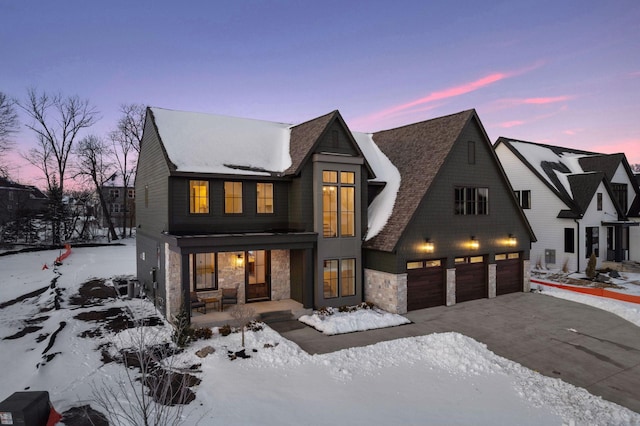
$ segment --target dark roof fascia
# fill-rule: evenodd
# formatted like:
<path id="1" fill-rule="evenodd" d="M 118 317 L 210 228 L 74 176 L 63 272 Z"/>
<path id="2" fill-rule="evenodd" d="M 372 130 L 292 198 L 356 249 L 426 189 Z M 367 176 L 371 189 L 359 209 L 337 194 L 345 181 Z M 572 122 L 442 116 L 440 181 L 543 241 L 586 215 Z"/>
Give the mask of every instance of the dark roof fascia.
<path id="1" fill-rule="evenodd" d="M 158 128 L 156 122 L 155 117 L 151 108 L 152 107 L 147 107 L 147 112 L 148 114 L 145 120 L 149 117 L 151 117 L 151 122 L 155 131 L 157 137 L 166 163 L 171 173 L 177 171 L 177 166 L 173 163 L 169 157 L 163 142 Z M 145 124 L 146 126 L 146 121 Z"/>
<path id="2" fill-rule="evenodd" d="M 579 208 L 573 200 L 568 195 L 561 192 L 556 188 L 550 184 L 548 180 L 539 173 L 536 169 L 516 148 L 511 145 L 510 141 L 524 143 L 540 146 L 551 149 L 558 148 L 549 145 L 539 144 L 532 142 L 508 138 L 500 136 L 494 145 L 494 151 L 500 143 L 505 145 L 528 169 L 564 203 L 577 214 L 579 214 Z M 568 150 L 565 152 L 572 152 L 574 151 Z M 587 153 L 586 151 L 581 153 Z"/>
<path id="3" fill-rule="evenodd" d="M 260 175 L 254 175 L 236 174 L 230 173 L 226 174 L 216 173 L 188 172 L 184 171 L 175 171 L 170 174 L 171 177 L 177 177 L 195 179 L 207 179 L 230 180 L 234 180 L 236 181 L 241 180 L 246 181 L 250 180 L 255 181 L 291 181 L 294 177 L 289 175 L 285 176 L 281 176 L 280 174 Z"/>
<path id="4" fill-rule="evenodd" d="M 162 240 L 167 242 L 173 246 L 179 247 L 185 252 L 198 250 L 204 247 L 218 251 L 241 251 L 268 247 L 271 249 L 279 248 L 284 249 L 294 249 L 313 248 L 317 243 L 318 234 L 315 232 L 284 232 L 278 233 L 262 232 L 222 234 L 181 235 L 166 233 L 161 234 Z"/>

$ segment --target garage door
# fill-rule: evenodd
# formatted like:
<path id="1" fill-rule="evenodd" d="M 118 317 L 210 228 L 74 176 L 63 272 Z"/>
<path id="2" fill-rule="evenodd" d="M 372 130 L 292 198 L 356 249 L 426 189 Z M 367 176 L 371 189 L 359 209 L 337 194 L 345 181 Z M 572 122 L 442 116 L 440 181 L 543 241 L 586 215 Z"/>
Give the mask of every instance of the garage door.
<path id="1" fill-rule="evenodd" d="M 483 256 L 476 256 L 472 257 L 464 257 L 456 258 L 455 262 L 456 272 L 456 303 L 488 297 L 487 274 L 486 262 Z"/>
<path id="2" fill-rule="evenodd" d="M 496 294 L 501 295 L 515 292 L 519 292 L 523 290 L 522 260 L 519 253 L 496 254 Z"/>
<path id="3" fill-rule="evenodd" d="M 414 310 L 443 305 L 445 304 L 445 287 L 443 263 L 441 260 L 430 260 L 426 261 L 407 262 L 407 310 Z"/>

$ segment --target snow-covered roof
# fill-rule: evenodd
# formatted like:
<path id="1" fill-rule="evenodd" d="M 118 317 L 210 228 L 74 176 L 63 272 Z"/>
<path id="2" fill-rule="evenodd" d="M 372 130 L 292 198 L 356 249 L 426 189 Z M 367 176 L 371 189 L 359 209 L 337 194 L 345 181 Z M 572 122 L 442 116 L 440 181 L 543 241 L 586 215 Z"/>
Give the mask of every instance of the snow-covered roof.
<path id="1" fill-rule="evenodd" d="M 193 112 L 176 111 L 158 108 L 151 108 L 159 134 L 170 161 L 175 165 L 178 171 L 205 173 L 256 175 L 267 175 L 284 172 L 291 164 L 289 149 L 290 124 Z"/>

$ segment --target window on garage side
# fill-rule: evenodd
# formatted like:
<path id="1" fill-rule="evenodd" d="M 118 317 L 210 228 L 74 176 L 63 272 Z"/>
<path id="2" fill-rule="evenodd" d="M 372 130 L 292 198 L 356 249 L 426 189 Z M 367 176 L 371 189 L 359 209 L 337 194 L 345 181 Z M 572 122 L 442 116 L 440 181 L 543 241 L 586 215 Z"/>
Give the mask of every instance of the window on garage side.
<path id="1" fill-rule="evenodd" d="M 489 188 L 463 187 L 456 187 L 454 190 L 454 210 L 456 215 L 489 215 Z"/>

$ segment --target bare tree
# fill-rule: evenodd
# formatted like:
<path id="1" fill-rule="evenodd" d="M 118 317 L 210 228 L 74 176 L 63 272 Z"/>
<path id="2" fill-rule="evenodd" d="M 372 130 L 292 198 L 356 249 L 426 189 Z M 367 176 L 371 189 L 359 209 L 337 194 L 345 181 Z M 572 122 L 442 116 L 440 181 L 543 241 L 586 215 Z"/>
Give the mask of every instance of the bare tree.
<path id="1" fill-rule="evenodd" d="M 137 157 L 139 153 L 142 137 L 146 111 L 145 106 L 140 104 L 123 104 L 120 108 L 122 116 L 118 122 L 116 130 L 113 130 L 109 135 L 112 145 L 112 152 L 120 174 L 123 180 L 123 184 L 126 192 L 135 174 Z M 128 199 L 125 197 L 124 210 L 124 219 L 122 225 L 122 237 L 126 235 L 127 212 L 131 213 L 132 206 L 128 205 Z M 131 234 L 131 223 L 129 233 Z"/>
<path id="2" fill-rule="evenodd" d="M 18 131 L 18 127 L 19 123 L 17 114 L 15 108 L 15 102 L 10 99 L 2 92 L 0 92 L 0 175 L 8 176 L 8 171 L 2 159 L 5 153 L 13 147 L 13 141 L 11 140 L 11 136 Z"/>
<path id="3" fill-rule="evenodd" d="M 130 334 L 131 339 L 126 348 L 120 349 L 117 359 L 125 365 L 125 375 L 115 379 L 111 377 L 100 385 L 93 383 L 93 397 L 97 404 L 104 409 L 111 424 L 120 425 L 138 425 L 151 426 L 178 425 L 183 423 L 182 413 L 185 405 L 191 402 L 196 397 L 188 387 L 200 382 L 198 378 L 181 372 L 170 343 L 163 338 L 156 329 L 150 329 L 138 321 Z M 119 346 L 123 346 L 122 342 L 112 342 Z"/>
<path id="4" fill-rule="evenodd" d="M 103 189 L 104 182 L 108 180 L 108 176 L 113 172 L 114 168 L 112 164 L 108 161 L 109 148 L 102 139 L 94 135 L 90 135 L 80 140 L 74 150 L 76 157 L 76 176 L 81 176 L 91 181 L 95 187 L 98 194 L 103 214 L 109 226 L 109 236 L 116 241 L 118 237 L 112 222 L 110 212 L 105 199 Z"/>
<path id="5" fill-rule="evenodd" d="M 245 348 L 245 329 L 246 325 L 256 317 L 256 313 L 254 309 L 249 306 L 245 304 L 240 304 L 233 307 L 231 311 L 231 316 L 236 321 L 236 325 L 241 328 L 242 347 Z"/>
<path id="6" fill-rule="evenodd" d="M 90 105 L 88 100 L 82 100 L 77 96 L 64 97 L 60 94 L 50 95 L 45 92 L 39 93 L 34 89 L 29 89 L 25 102 L 18 102 L 18 106 L 23 109 L 32 122 L 25 125 L 36 133 L 38 146 L 30 151 L 25 157 L 29 161 L 44 172 L 48 189 L 52 189 L 53 177 L 57 175 L 60 193 L 64 193 L 65 174 L 69 157 L 72 151 L 73 146 L 81 131 L 93 125 L 98 119 L 98 114 L 94 107 Z M 60 234 L 56 232 L 53 240 L 54 244 L 60 244 Z M 63 205 L 59 204 L 58 211 L 63 211 Z"/>

